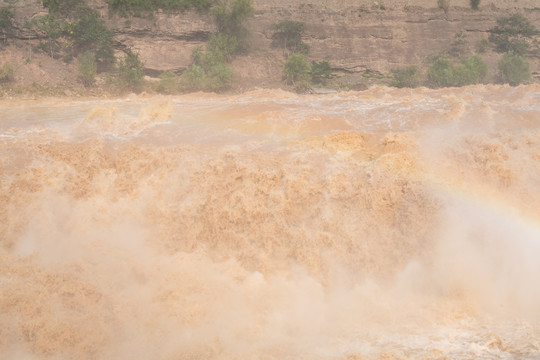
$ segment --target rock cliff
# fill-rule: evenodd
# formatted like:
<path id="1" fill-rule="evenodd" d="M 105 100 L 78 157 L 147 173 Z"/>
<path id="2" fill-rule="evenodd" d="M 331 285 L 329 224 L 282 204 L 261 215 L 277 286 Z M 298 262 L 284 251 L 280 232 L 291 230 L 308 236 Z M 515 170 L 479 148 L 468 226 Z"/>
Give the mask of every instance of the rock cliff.
<path id="1" fill-rule="evenodd" d="M 502 0 L 483 1 L 479 11 L 470 10 L 467 0 L 452 0 L 450 9 L 446 12 L 438 8 L 435 0 L 402 0 L 384 1 L 350 0 L 338 1 L 306 0 L 310 3 L 280 0 L 264 1 L 260 0 L 255 3 L 255 16 L 249 20 L 251 51 L 249 55 L 237 58 L 233 65 L 240 79 L 253 86 L 265 86 L 279 83 L 284 56 L 283 50 L 272 47 L 272 25 L 280 20 L 289 19 L 306 23 L 305 41 L 310 47 L 310 58 L 319 61 L 328 61 L 336 74 L 350 78 L 352 83 L 371 77 L 380 77 L 394 67 L 416 64 L 423 68 L 427 57 L 449 49 L 457 33 L 463 32 L 465 41 L 465 51 L 473 52 L 478 41 L 488 37 L 487 30 L 495 25 L 496 19 L 512 12 L 521 12 L 540 29 L 540 4 L 535 0 L 506 1 Z M 197 12 L 188 12 L 177 14 L 158 13 L 148 18 L 110 16 L 104 0 L 96 0 L 93 4 L 115 31 L 116 47 L 119 51 L 129 47 L 138 52 L 145 63 L 147 74 L 152 76 L 166 70 L 180 72 L 190 64 L 190 56 L 193 48 L 204 43 L 210 33 L 216 30 L 211 17 Z M 24 22 L 47 12 L 34 0 L 21 0 L 16 4 L 17 37 L 28 39 L 23 26 Z M 489 51 L 482 55 L 493 75 L 500 55 Z M 540 61 L 539 57 L 530 59 L 532 74 L 538 76 Z"/>

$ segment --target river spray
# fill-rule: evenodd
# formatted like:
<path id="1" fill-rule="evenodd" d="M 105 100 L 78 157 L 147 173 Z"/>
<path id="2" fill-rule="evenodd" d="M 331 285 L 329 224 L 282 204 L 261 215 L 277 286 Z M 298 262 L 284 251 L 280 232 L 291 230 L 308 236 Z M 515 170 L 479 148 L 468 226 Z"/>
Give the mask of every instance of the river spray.
<path id="1" fill-rule="evenodd" d="M 367 91 L 318 96 L 263 90 L 231 96 L 202 94 L 100 101 L 48 100 L 2 102 L 0 112 L 0 357 L 23 359 L 482 359 L 539 359 L 540 351 L 540 87 L 479 86 L 442 90 L 373 88 Z"/>

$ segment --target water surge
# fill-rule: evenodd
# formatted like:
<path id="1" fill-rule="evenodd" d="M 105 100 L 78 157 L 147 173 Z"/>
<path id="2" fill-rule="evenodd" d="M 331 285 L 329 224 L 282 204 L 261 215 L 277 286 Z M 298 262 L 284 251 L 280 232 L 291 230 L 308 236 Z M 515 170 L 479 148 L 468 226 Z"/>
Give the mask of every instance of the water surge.
<path id="1" fill-rule="evenodd" d="M 517 87 L 483 86 L 438 90 L 402 90 L 376 87 L 364 92 L 348 92 L 321 96 L 292 94 L 276 90 L 261 90 L 238 95 L 193 94 L 176 97 L 135 97 L 117 100 L 13 100 L 0 103 L 0 358 L 31 359 L 536 359 L 540 358 L 540 131 L 540 87 L 534 85 Z"/>

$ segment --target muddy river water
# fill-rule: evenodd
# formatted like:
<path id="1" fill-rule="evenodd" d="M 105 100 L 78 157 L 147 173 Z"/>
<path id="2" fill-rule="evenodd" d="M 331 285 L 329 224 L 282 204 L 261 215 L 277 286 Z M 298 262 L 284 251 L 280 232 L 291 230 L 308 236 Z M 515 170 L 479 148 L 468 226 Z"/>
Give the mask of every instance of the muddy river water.
<path id="1" fill-rule="evenodd" d="M 1 100 L 0 110 L 0 359 L 452 359 L 540 359 L 540 86 L 478 86 L 444 90 L 372 88 L 366 91 L 318 95 L 297 95 L 278 90 L 260 90 L 237 95 L 192 94 L 175 97 L 129 97 L 122 99 L 84 99 Z"/>

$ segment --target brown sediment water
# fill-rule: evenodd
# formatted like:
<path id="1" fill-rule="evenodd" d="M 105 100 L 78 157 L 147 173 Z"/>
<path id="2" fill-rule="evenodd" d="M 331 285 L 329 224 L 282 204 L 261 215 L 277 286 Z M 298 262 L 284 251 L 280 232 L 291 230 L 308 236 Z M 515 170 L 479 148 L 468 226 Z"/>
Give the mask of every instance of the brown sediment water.
<path id="1" fill-rule="evenodd" d="M 113 100 L 3 100 L 0 108 L 0 359 L 540 359 L 540 86 L 519 87 L 482 86 L 437 90 L 403 90 L 375 87 L 367 91 L 323 95 L 297 95 L 277 90 L 262 90 L 236 95 L 193 94 L 175 97 L 135 97 Z"/>

